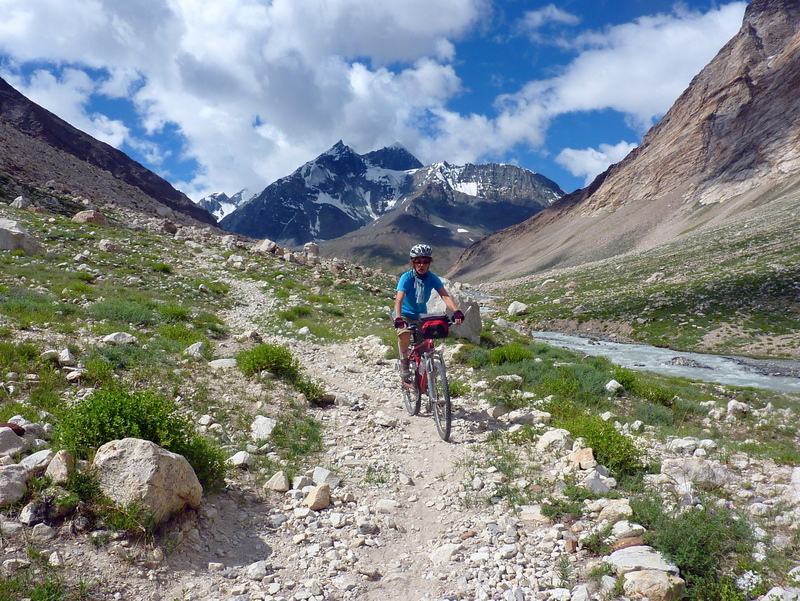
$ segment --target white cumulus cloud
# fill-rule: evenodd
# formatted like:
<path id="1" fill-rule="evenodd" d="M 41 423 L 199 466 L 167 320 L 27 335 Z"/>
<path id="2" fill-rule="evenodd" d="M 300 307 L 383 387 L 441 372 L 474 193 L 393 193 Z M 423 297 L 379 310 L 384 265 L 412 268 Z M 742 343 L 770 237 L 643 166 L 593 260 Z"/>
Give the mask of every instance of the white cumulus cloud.
<path id="1" fill-rule="evenodd" d="M 556 162 L 562 166 L 575 176 L 583 177 L 585 186 L 589 185 L 594 178 L 612 164 L 620 161 L 639 145 L 622 141 L 615 145 L 600 144 L 598 149 L 591 148 L 579 149 L 565 148 L 556 156 Z"/>
<path id="2" fill-rule="evenodd" d="M 696 74 L 739 27 L 745 3 L 736 1 L 702 13 L 680 10 L 597 31 L 576 34 L 561 45 L 575 57 L 555 77 L 526 82 L 514 93 L 499 97 L 493 106 L 452 108 L 471 93 L 461 81 L 470 64 L 459 57 L 459 43 L 486 34 L 485 17 L 493 12 L 493 0 L 405 0 L 401 3 L 370 0 L 164 0 L 3 0 L 3 18 L 0 24 L 0 74 L 30 98 L 94 136 L 116 146 L 124 145 L 138 152 L 194 199 L 215 191 L 259 190 L 342 139 L 362 153 L 399 141 L 425 162 L 447 160 L 455 163 L 509 157 L 520 147 L 542 152 L 553 118 L 572 113 L 611 110 L 621 112 L 639 134 L 663 114 Z M 523 43 L 538 45 L 535 33 L 549 27 L 578 28 L 580 17 L 551 4 L 524 13 L 521 26 L 530 36 Z M 166 166 L 178 158 L 198 166 L 185 182 Z M 560 155 L 580 174 L 590 177 L 590 169 L 578 166 L 583 150 Z M 616 146 L 599 147 L 596 169 L 613 157 Z M 99 107 L 112 103 L 119 111 L 103 113 Z M 172 139 L 169 147 L 160 146 L 162 137 Z"/>

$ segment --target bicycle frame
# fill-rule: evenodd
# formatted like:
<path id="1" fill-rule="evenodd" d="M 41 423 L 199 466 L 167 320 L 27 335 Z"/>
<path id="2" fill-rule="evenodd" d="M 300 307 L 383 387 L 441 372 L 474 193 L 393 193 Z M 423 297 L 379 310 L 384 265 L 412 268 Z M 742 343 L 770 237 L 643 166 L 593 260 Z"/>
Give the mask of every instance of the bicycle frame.
<path id="1" fill-rule="evenodd" d="M 418 415 L 420 408 L 422 394 L 426 395 L 428 411 L 432 411 L 440 437 L 447 442 L 450 435 L 452 410 L 445 368 L 441 351 L 436 351 L 433 339 L 425 339 L 419 341 L 417 327 L 410 327 L 411 335 L 409 360 L 414 362 L 408 366 L 413 370 L 412 377 L 401 379 L 402 385 L 403 401 L 410 415 Z"/>
<path id="2" fill-rule="evenodd" d="M 428 383 L 428 375 L 430 371 L 430 367 L 429 362 L 432 355 L 435 351 L 434 343 L 432 339 L 423 339 L 422 342 L 417 342 L 417 334 L 416 330 L 412 330 L 412 338 L 411 343 L 412 349 L 409 353 L 409 359 L 414 361 L 414 371 L 416 375 L 416 383 L 422 393 L 429 396 Z M 407 386 L 414 389 L 414 382 L 408 382 Z"/>

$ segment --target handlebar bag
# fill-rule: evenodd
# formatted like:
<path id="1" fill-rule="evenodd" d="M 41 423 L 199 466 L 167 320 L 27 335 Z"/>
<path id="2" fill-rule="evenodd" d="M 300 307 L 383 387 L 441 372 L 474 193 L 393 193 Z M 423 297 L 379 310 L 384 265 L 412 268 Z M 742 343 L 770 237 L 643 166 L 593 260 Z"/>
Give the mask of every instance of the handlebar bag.
<path id="1" fill-rule="evenodd" d="M 445 338 L 448 336 L 449 324 L 446 316 L 440 315 L 421 318 L 419 332 L 423 339 L 436 339 Z"/>

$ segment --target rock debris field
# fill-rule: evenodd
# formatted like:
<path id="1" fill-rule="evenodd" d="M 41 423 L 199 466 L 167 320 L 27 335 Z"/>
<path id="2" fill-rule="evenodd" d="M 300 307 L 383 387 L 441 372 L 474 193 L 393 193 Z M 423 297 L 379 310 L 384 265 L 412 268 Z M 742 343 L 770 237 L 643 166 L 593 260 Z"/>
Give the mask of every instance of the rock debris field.
<path id="1" fill-rule="evenodd" d="M 543 483 L 559 483 L 567 477 L 597 492 L 613 491 L 617 483 L 568 432 L 549 428 L 546 412 L 503 414 L 480 398 L 481 382 L 472 382 L 472 396 L 454 399 L 453 430 L 449 444 L 439 440 L 430 412 L 411 418 L 402 404 L 394 362 L 383 359 L 386 349 L 376 337 L 341 344 L 284 341 L 300 359 L 308 375 L 321 382 L 337 400 L 332 405 L 308 410 L 323 424 L 326 450 L 307 474 L 281 484 L 281 474 L 257 474 L 246 467 L 246 453 L 224 492 L 204 497 L 198 509 L 184 511 L 155 542 L 137 542 L 114 536 L 106 545 L 92 545 L 93 533 L 76 532 L 72 523 L 29 526 L 7 516 L 3 518 L 0 557 L 5 574 L 26 560 L 26 547 L 33 543 L 52 563 L 97 584 L 91 591 L 95 599 L 320 601 L 325 600 L 380 600 L 411 601 L 444 599 L 574 601 L 609 599 L 674 599 L 684 586 L 676 567 L 642 541 L 643 528 L 630 521 L 631 506 L 623 494 L 586 502 L 580 519 L 552 523 L 535 504 L 515 508 L 492 494 L 501 484 L 536 490 Z M 789 508 L 771 519 L 783 531 L 768 544 L 787 547 L 799 520 L 800 472 L 738 453 L 721 463 L 714 440 L 678 439 L 662 442 L 635 423 L 619 425 L 661 462 L 661 473 L 646 476 L 649 483 L 693 501 L 698 491 L 715 489 L 721 498 L 750 513 L 758 530 L 758 518 L 779 507 Z M 541 434 L 529 457 L 539 465 L 540 479 L 505 483 L 503 475 L 481 459 L 492 431 L 518 429 L 521 423 L 533 424 Z M 257 330 L 253 306 L 262 311 L 274 302 L 256 284 L 232 282 L 242 302 L 223 317 L 233 333 Z M 242 385 L 257 398 L 261 384 L 247 381 L 235 368 L 220 367 L 214 375 L 220 390 Z M 585 536 L 611 525 L 612 554 L 599 558 L 583 547 Z M 711 408 L 711 420 L 734 420 L 749 407 L 739 406 Z M 233 356 L 239 345 L 230 340 L 214 352 L 218 356 Z M 445 355 L 453 376 L 469 379 L 472 375 Z M 214 426 L 214 416 L 203 416 L 201 426 Z M 775 589 L 774 594 L 796 595 L 796 589 Z M 765 553 L 767 543 L 758 542 L 754 552 Z"/>

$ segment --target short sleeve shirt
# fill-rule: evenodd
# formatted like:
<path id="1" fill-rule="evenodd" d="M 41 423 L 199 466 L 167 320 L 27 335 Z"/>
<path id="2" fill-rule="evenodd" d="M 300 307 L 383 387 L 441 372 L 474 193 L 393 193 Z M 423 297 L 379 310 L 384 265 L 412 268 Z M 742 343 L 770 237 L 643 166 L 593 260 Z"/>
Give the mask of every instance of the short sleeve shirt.
<path id="1" fill-rule="evenodd" d="M 441 289 L 443 285 L 439 277 L 429 271 L 422 280 L 424 287 L 424 293 L 422 302 L 417 302 L 417 295 L 415 282 L 416 278 L 413 270 L 409 270 L 401 276 L 397 286 L 397 291 L 405 291 L 405 296 L 401 308 L 402 315 L 412 319 L 419 319 L 421 314 L 427 313 L 427 303 L 430 298 L 432 291 Z"/>

